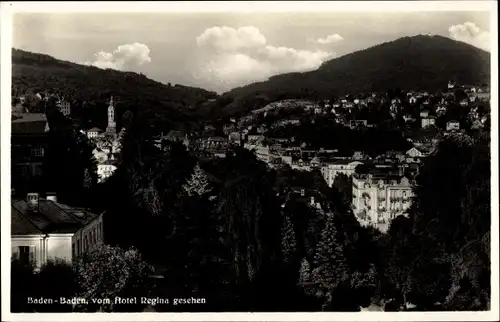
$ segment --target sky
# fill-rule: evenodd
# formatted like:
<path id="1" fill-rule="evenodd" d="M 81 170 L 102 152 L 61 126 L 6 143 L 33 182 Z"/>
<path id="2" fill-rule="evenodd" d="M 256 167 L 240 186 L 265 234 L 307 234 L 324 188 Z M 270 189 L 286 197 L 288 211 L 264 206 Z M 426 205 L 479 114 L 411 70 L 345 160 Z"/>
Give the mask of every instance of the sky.
<path id="1" fill-rule="evenodd" d="M 163 83 L 179 84 L 200 87 L 221 93 L 232 88 L 267 79 L 273 75 L 290 72 L 299 72 L 317 69 L 324 61 L 402 37 L 428 33 L 440 35 L 468 43 L 479 48 L 490 51 L 489 13 L 477 11 L 465 12 L 423 12 L 327 12 L 235 13 L 223 12 L 189 13 L 16 13 L 13 18 L 13 48 L 47 54 L 60 59 L 99 67 L 138 72 Z"/>

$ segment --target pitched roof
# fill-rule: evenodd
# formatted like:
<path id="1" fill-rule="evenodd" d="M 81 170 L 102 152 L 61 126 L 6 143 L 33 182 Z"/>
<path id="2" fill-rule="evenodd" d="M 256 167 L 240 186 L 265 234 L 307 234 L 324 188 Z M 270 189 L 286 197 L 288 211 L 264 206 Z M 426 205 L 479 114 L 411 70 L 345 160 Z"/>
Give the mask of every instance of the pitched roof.
<path id="1" fill-rule="evenodd" d="M 168 140 L 183 139 L 184 137 L 184 136 L 181 131 L 179 131 L 173 130 L 169 132 L 164 138 Z"/>
<path id="2" fill-rule="evenodd" d="M 339 160 L 336 160 L 332 162 L 327 162 L 330 164 L 343 165 L 347 165 L 351 163 L 356 162 L 363 163 L 358 160 L 350 159 L 343 159 Z"/>
<path id="3" fill-rule="evenodd" d="M 86 132 L 103 132 L 102 130 L 96 127 L 94 127 L 90 129 Z"/>
<path id="4" fill-rule="evenodd" d="M 43 232 L 36 227 L 36 226 L 27 219 L 13 206 L 11 206 L 11 235 L 21 235 L 40 234 Z"/>
<path id="5" fill-rule="evenodd" d="M 11 122 L 11 130 L 13 134 L 42 134 L 46 132 L 47 120 L 45 113 L 23 113 L 21 114 L 12 114 L 13 118 Z"/>
<path id="6" fill-rule="evenodd" d="M 49 200 L 39 199 L 39 208 L 36 212 L 29 209 L 26 200 L 21 200 L 13 201 L 11 207 L 12 235 L 18 235 L 38 233 L 74 233 L 96 218 L 98 217 L 84 209 L 75 208 Z"/>

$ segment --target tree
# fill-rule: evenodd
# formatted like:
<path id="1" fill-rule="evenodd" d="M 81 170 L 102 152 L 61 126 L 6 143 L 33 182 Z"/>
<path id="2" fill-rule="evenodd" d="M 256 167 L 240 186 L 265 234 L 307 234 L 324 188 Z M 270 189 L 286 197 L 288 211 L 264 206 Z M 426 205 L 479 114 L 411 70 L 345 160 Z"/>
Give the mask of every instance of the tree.
<path id="1" fill-rule="evenodd" d="M 411 274 L 414 258 L 414 250 L 412 250 L 411 220 L 401 216 L 392 221 L 388 232 L 389 238 L 387 249 L 387 255 L 388 260 L 385 267 L 386 274 L 392 286 L 396 291 L 396 293 L 386 290 L 389 293 L 385 294 L 390 297 L 396 297 L 396 302 L 401 304 L 406 308 L 408 300 L 408 296 L 411 290 L 412 283 Z"/>
<path id="2" fill-rule="evenodd" d="M 93 148 L 88 139 L 85 135 L 81 133 L 81 129 L 69 119 L 64 116 L 56 107 L 53 97 L 47 103 L 47 118 L 50 130 L 47 149 L 44 160 L 44 174 L 45 188 L 57 192 L 59 200 L 64 203 L 71 205 L 83 206 L 90 189 L 97 184 L 97 164 L 92 154 Z"/>
<path id="3" fill-rule="evenodd" d="M 465 135 L 450 136 L 439 142 L 436 152 L 426 158 L 417 178 L 414 190 L 414 199 L 409 212 L 409 219 L 401 218 L 394 220 L 389 231 L 388 258 L 386 265 L 391 284 L 402 299 L 402 303 L 411 302 L 422 310 L 435 308 L 436 303 L 441 303 L 441 308 L 453 310 L 474 309 L 487 309 L 490 304 L 489 264 L 490 198 L 489 180 L 490 176 L 489 137 L 486 133 L 481 132 L 473 137 Z"/>
<path id="4" fill-rule="evenodd" d="M 21 262 L 19 259 L 13 258 L 11 262 L 11 296 L 10 300 L 11 306 L 11 312 L 16 313 L 20 313 L 35 312 L 36 306 L 27 302 L 28 297 L 36 298 L 36 277 L 33 265 Z"/>
<path id="5" fill-rule="evenodd" d="M 334 214 L 328 216 L 323 230 L 321 234 L 321 238 L 317 247 L 314 262 L 315 267 L 312 272 L 312 279 L 317 289 L 316 295 L 324 300 L 323 309 L 329 308 L 332 304 L 332 294 L 338 286 L 339 286 L 348 278 L 348 268 L 345 261 L 342 245 L 338 243 L 337 236 L 337 231 L 334 220 Z"/>
<path id="6" fill-rule="evenodd" d="M 262 268 L 276 259 L 277 252 L 281 243 L 279 217 L 280 211 L 275 195 L 271 188 L 272 178 L 264 163 L 257 161 L 255 155 L 241 148 L 237 148 L 234 152 L 228 153 L 226 158 L 227 170 L 226 184 L 221 193 L 218 208 L 219 213 L 227 218 L 225 229 L 228 237 L 227 243 L 232 248 L 235 264 L 239 268 L 235 272 L 241 281 L 251 281 Z"/>
<path id="7" fill-rule="evenodd" d="M 89 305 L 81 305 L 77 310 L 92 312 L 97 312 L 135 311 L 138 309 L 133 305 L 119 305 L 114 302 L 115 297 L 128 298 L 146 296 L 148 295 L 148 277 L 152 272 L 152 267 L 142 260 L 141 256 L 137 250 L 132 248 L 125 250 L 107 245 L 103 245 L 84 254 L 74 263 L 75 273 L 79 286 L 78 297 L 87 299 Z M 108 303 L 94 303 L 94 299 L 106 299 L 104 298 L 113 299 Z"/>
<path id="8" fill-rule="evenodd" d="M 37 275 L 37 282 L 38 296 L 41 296 L 45 298 L 58 299 L 62 297 L 67 298 L 73 297 L 77 288 L 72 266 L 67 261 L 60 259 L 50 259 L 41 267 L 39 272 Z M 37 309 L 41 312 L 71 312 L 73 306 L 59 303 L 51 303 L 53 304 L 43 305 Z"/>
<path id="9" fill-rule="evenodd" d="M 213 189 L 209 185 L 207 176 L 204 171 L 200 167 L 197 163 L 190 178 L 182 187 L 183 191 L 189 196 L 197 195 L 199 196 L 203 196 L 208 193 Z"/>
<path id="10" fill-rule="evenodd" d="M 352 202 L 352 177 L 342 173 L 336 175 L 333 184 L 333 186 L 339 190 L 343 195 L 343 199 L 345 204 L 349 206 Z"/>
<path id="11" fill-rule="evenodd" d="M 297 244 L 296 237 L 293 225 L 289 217 L 285 215 L 281 233 L 282 239 L 282 249 L 285 263 L 289 263 L 293 259 L 296 254 L 297 250 Z"/>
<path id="12" fill-rule="evenodd" d="M 301 261 L 299 272 L 299 277 L 298 284 L 303 290 L 306 295 L 311 296 L 316 296 L 316 289 L 312 276 L 311 266 L 307 258 L 303 258 Z"/>

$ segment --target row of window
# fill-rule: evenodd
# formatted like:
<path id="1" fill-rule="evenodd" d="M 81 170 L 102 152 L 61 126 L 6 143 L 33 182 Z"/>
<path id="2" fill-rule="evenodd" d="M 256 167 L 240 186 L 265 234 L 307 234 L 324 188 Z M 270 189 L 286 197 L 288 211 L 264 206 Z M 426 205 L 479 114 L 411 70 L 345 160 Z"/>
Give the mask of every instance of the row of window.
<path id="1" fill-rule="evenodd" d="M 21 263 L 26 264 L 32 263 L 32 264 L 36 265 L 36 258 L 35 254 L 36 248 L 35 246 L 17 246 L 19 247 L 14 247 L 12 250 L 12 257 L 19 260 Z"/>
<path id="2" fill-rule="evenodd" d="M 102 222 L 99 222 L 97 225 L 93 226 L 90 230 L 83 234 L 83 238 L 78 240 L 72 244 L 72 252 L 74 258 L 79 255 L 98 243 L 98 241 L 102 241 L 103 237 Z"/>
<path id="3" fill-rule="evenodd" d="M 21 166 L 16 166 L 15 170 L 15 174 L 19 176 L 24 177 L 32 175 L 34 176 L 38 176 L 42 175 L 43 171 L 43 169 L 41 165 L 35 165 L 33 168 L 33 173 L 30 169 L 30 166 L 26 165 L 19 165 Z"/>

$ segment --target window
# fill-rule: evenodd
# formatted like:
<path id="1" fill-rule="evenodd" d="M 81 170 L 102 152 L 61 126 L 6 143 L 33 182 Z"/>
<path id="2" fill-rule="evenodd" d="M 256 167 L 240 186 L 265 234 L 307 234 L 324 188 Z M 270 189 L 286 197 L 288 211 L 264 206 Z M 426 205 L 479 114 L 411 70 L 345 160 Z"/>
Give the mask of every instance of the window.
<path id="1" fill-rule="evenodd" d="M 81 254 L 81 239 L 78 239 L 77 242 L 77 255 Z"/>
<path id="2" fill-rule="evenodd" d="M 40 146 L 39 146 L 32 148 L 32 154 L 37 157 L 43 157 L 44 155 L 44 148 Z"/>
<path id="3" fill-rule="evenodd" d="M 43 172 L 43 169 L 41 165 L 35 165 L 34 168 L 34 175 L 37 176 L 41 176 Z"/>
<path id="4" fill-rule="evenodd" d="M 32 263 L 36 264 L 35 253 L 35 247 L 33 246 L 19 246 L 18 249 L 18 257 L 21 262 L 21 263 L 26 264 Z"/>
<path id="5" fill-rule="evenodd" d="M 28 175 L 29 171 L 27 166 L 19 166 L 19 173 L 21 177 L 26 177 Z"/>
<path id="6" fill-rule="evenodd" d="M 72 256 L 74 259 L 77 255 L 76 250 L 76 246 L 74 241 L 72 244 Z"/>

